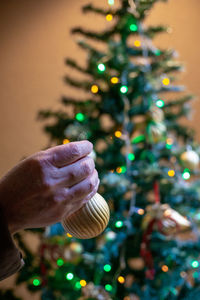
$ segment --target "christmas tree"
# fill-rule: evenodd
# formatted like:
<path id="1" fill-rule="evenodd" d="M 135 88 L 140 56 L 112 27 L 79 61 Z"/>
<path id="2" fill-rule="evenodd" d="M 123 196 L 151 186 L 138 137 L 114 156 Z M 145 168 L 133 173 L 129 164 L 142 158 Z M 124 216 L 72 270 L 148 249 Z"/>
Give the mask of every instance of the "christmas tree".
<path id="1" fill-rule="evenodd" d="M 163 0 L 120 0 L 119 5 L 115 5 L 114 0 L 108 0 L 108 5 L 106 9 L 95 7 L 91 4 L 83 7 L 83 13 L 96 13 L 106 18 L 108 25 L 104 31 L 91 31 L 78 27 L 71 32 L 82 37 L 78 44 L 87 54 L 86 66 L 82 66 L 72 59 L 67 59 L 65 64 L 87 76 L 85 80 L 78 80 L 67 75 L 64 81 L 69 85 L 87 92 L 86 100 L 67 96 L 62 98 L 63 110 L 56 111 L 44 110 L 39 113 L 39 119 L 49 122 L 45 127 L 45 132 L 49 135 L 52 145 L 85 139 L 90 140 L 94 146 L 93 155 L 101 181 L 99 192 L 106 200 L 110 208 L 111 214 L 109 225 L 103 233 L 95 239 L 79 240 L 64 231 L 60 223 L 47 228 L 45 232 L 35 231 L 42 238 L 38 257 L 34 256 L 23 241 L 22 236 L 18 234 L 19 243 L 25 254 L 26 265 L 19 274 L 17 283 L 26 282 L 30 290 L 35 291 L 41 290 L 43 300 L 96 299 L 135 300 L 198 299 L 200 295 L 200 274 L 199 261 L 200 241 L 198 229 L 198 222 L 200 218 L 200 207 L 198 183 L 199 145 L 195 142 L 193 131 L 178 120 L 188 115 L 190 108 L 188 103 L 193 97 L 184 93 L 184 87 L 176 84 L 177 75 L 182 69 L 182 65 L 175 60 L 176 52 L 171 49 L 160 49 L 153 44 L 153 38 L 169 29 L 165 26 L 147 26 L 144 22 L 147 15 L 156 3 Z"/>

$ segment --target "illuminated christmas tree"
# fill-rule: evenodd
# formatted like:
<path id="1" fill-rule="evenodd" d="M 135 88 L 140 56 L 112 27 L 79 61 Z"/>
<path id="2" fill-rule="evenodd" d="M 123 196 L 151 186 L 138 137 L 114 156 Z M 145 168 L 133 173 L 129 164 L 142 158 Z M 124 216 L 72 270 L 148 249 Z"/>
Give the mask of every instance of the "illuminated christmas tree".
<path id="1" fill-rule="evenodd" d="M 107 9 L 96 8 L 92 4 L 83 7 L 83 12 L 101 14 L 108 22 L 107 28 L 100 32 L 85 30 L 80 27 L 73 29 L 72 33 L 85 38 L 77 43 L 87 54 L 87 61 L 85 67 L 81 66 L 73 59 L 66 59 L 67 65 L 87 76 L 85 80 L 78 80 L 68 75 L 64 78 L 68 85 L 86 91 L 88 96 L 83 100 L 67 96 L 62 99 L 63 111 L 44 110 L 39 113 L 40 120 L 48 120 L 45 130 L 53 144 L 58 144 L 85 139 L 90 140 L 94 146 L 93 154 L 101 182 L 99 192 L 107 201 L 111 212 L 111 218 L 108 226 L 104 232 L 96 238 L 88 240 L 79 240 L 64 231 L 60 223 L 46 229 L 45 233 L 40 233 L 41 245 L 38 257 L 32 256 L 21 240 L 21 245 L 26 254 L 26 266 L 21 272 L 18 278 L 18 283 L 26 281 L 32 291 L 42 290 L 42 300 L 98 299 L 133 300 L 199 299 L 200 295 L 200 272 L 199 263 L 200 243 L 198 224 L 200 218 L 199 171 L 199 146 L 194 140 L 193 130 L 177 122 L 189 113 L 189 101 L 194 97 L 183 94 L 184 87 L 176 84 L 176 74 L 182 70 L 182 65 L 175 60 L 176 54 L 172 49 L 161 49 L 155 46 L 152 41 L 155 36 L 168 30 L 166 26 L 144 26 L 144 19 L 158 0 L 121 0 L 118 6 L 113 0 L 108 0 Z M 93 43 L 104 45 L 100 51 Z M 49 118 L 52 122 L 49 126 Z"/>

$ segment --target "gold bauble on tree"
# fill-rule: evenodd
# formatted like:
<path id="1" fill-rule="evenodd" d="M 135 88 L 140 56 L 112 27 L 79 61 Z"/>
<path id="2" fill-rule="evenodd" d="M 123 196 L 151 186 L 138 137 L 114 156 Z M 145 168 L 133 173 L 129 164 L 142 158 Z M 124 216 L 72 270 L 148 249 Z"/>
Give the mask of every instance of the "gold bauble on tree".
<path id="1" fill-rule="evenodd" d="M 195 151 L 191 150 L 186 150 L 188 151 L 183 152 L 180 157 L 182 165 L 186 168 L 191 169 L 189 170 L 194 170 L 198 168 L 199 164 L 199 156 Z"/>
<path id="2" fill-rule="evenodd" d="M 77 211 L 68 217 L 62 220 L 62 225 L 66 231 L 74 237 L 81 239 L 86 239 L 93 238 L 101 234 L 106 227 L 108 223 L 110 215 L 108 204 L 100 194 L 96 193 L 92 198 Z"/>
<path id="3" fill-rule="evenodd" d="M 147 140 L 151 143 L 158 143 L 164 140 L 165 139 L 166 131 L 166 126 L 161 122 L 150 122 L 147 127 L 146 131 L 147 135 Z"/>

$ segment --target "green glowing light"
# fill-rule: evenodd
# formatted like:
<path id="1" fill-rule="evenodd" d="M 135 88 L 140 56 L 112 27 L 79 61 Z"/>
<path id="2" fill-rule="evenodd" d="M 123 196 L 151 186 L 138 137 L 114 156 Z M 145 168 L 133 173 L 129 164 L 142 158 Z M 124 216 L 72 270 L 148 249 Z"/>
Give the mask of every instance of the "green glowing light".
<path id="1" fill-rule="evenodd" d="M 128 159 L 132 161 L 135 159 L 135 155 L 133 153 L 129 153 L 128 155 Z"/>
<path id="2" fill-rule="evenodd" d="M 195 268 L 199 267 L 199 262 L 197 261 L 193 261 L 191 264 L 193 268 Z"/>
<path id="3" fill-rule="evenodd" d="M 138 30 L 138 26 L 135 24 L 131 24 L 129 28 L 130 28 L 131 31 L 136 32 Z"/>
<path id="4" fill-rule="evenodd" d="M 104 270 L 105 272 L 109 272 L 111 270 L 111 266 L 109 264 L 105 264 L 107 265 L 104 265 Z"/>
<path id="5" fill-rule="evenodd" d="M 63 259 L 59 258 L 57 261 L 57 265 L 60 266 L 62 266 L 64 263 Z"/>
<path id="6" fill-rule="evenodd" d="M 171 144 L 166 144 L 166 148 L 169 149 L 171 149 L 173 145 Z"/>
<path id="7" fill-rule="evenodd" d="M 122 166 L 121 169 L 121 173 L 125 173 L 127 169 L 125 166 Z"/>
<path id="8" fill-rule="evenodd" d="M 195 272 L 192 274 L 193 278 L 197 279 L 199 277 L 199 273 L 197 272 Z"/>
<path id="9" fill-rule="evenodd" d="M 156 106 L 160 108 L 164 107 L 165 104 L 163 100 L 159 99 L 156 101 Z"/>
<path id="10" fill-rule="evenodd" d="M 110 291 L 108 292 L 112 291 L 112 286 L 110 284 L 106 284 L 105 286 L 105 290 Z"/>
<path id="11" fill-rule="evenodd" d="M 39 286 L 41 283 L 39 279 L 34 279 L 33 282 L 34 287 L 35 286 Z"/>
<path id="12" fill-rule="evenodd" d="M 160 56 L 161 54 L 161 52 L 158 48 L 155 53 L 156 56 Z"/>
<path id="13" fill-rule="evenodd" d="M 108 0 L 108 4 L 110 5 L 114 5 L 114 0 Z"/>
<path id="14" fill-rule="evenodd" d="M 75 287 L 76 289 L 80 289 L 81 287 L 81 286 L 80 282 L 76 282 Z"/>
<path id="15" fill-rule="evenodd" d="M 102 63 L 98 65 L 98 70 L 102 72 L 104 72 L 106 68 L 104 64 Z"/>
<path id="16" fill-rule="evenodd" d="M 81 113 L 77 113 L 75 118 L 79 121 L 81 122 L 84 121 L 85 117 L 85 115 Z"/>
<path id="17" fill-rule="evenodd" d="M 74 277 L 73 273 L 67 273 L 66 276 L 67 281 L 68 280 L 72 280 Z"/>
<path id="18" fill-rule="evenodd" d="M 124 85 L 125 86 L 121 86 L 120 91 L 123 95 L 124 94 L 128 92 L 128 87 Z"/>
<path id="19" fill-rule="evenodd" d="M 121 228 L 123 226 L 123 222 L 120 220 L 116 222 L 115 225 L 116 228 Z"/>
<path id="20" fill-rule="evenodd" d="M 190 177 L 190 173 L 188 171 L 184 171 L 183 175 L 182 173 L 182 177 L 184 180 L 188 180 Z"/>

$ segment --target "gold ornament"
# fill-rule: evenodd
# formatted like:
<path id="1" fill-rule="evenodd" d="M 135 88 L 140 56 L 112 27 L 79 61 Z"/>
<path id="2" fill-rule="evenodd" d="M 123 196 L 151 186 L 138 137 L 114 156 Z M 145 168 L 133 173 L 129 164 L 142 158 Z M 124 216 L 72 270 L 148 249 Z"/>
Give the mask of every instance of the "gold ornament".
<path id="1" fill-rule="evenodd" d="M 150 109 L 147 114 L 147 117 L 151 120 L 155 122 L 162 122 L 164 118 L 164 114 L 163 110 L 159 108 L 155 105 L 153 105 Z"/>
<path id="2" fill-rule="evenodd" d="M 151 205 L 146 208 L 147 212 L 143 220 L 142 227 L 145 231 L 146 230 L 150 223 L 154 220 L 154 225 L 153 230 L 156 230 L 163 233 L 163 234 L 170 235 L 177 233 L 186 231 L 190 229 L 191 227 L 191 223 L 184 217 L 176 211 L 173 209 L 167 204 L 162 204 L 158 203 L 158 204 Z"/>
<path id="3" fill-rule="evenodd" d="M 150 143 L 156 143 L 160 142 L 165 139 L 166 130 L 166 126 L 162 123 L 150 122 L 148 126 L 147 127 L 147 139 L 148 139 Z"/>
<path id="4" fill-rule="evenodd" d="M 190 169 L 190 170 L 194 170 L 198 168 L 199 162 L 199 156 L 196 152 L 192 150 L 188 150 L 188 151 L 183 152 L 180 157 L 182 163 L 184 167 Z"/>
<path id="5" fill-rule="evenodd" d="M 69 233 L 74 237 L 82 239 L 87 239 L 95 237 L 101 234 L 106 227 L 109 221 L 110 213 L 108 205 L 104 199 L 100 194 L 96 193 L 90 200 L 77 211 L 75 212 L 67 218 L 62 220 L 62 224 L 65 230 Z"/>

